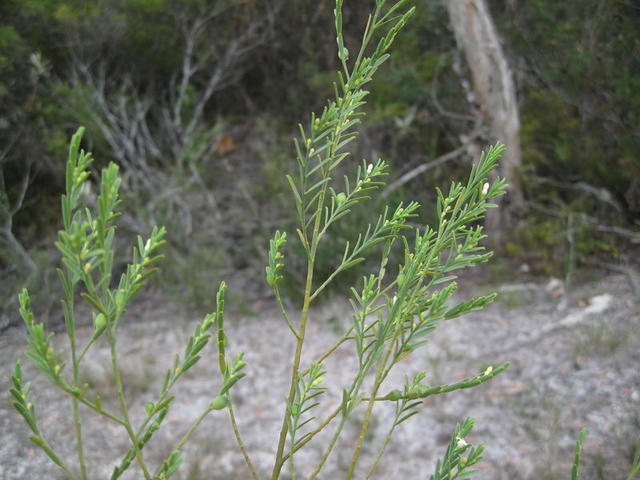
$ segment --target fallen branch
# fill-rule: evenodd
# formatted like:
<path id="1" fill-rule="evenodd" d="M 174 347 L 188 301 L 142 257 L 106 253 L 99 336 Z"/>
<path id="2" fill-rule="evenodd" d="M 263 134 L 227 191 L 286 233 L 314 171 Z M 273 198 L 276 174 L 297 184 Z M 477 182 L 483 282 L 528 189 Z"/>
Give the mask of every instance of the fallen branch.
<path id="1" fill-rule="evenodd" d="M 469 144 L 478 137 L 478 132 L 474 132 L 464 144 L 454 150 L 447 153 L 429 162 L 424 163 L 412 169 L 405 173 L 396 180 L 388 185 L 382 192 L 382 197 L 385 198 L 392 192 L 412 180 L 419 175 L 428 170 L 432 169 L 458 157 L 465 153 Z"/>

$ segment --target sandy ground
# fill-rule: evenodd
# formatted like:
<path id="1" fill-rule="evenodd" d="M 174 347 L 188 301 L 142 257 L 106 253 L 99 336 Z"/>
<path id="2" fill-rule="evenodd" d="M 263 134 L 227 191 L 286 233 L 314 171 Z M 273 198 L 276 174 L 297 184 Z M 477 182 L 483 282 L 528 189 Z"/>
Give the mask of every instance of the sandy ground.
<path id="1" fill-rule="evenodd" d="M 432 336 L 432 342 L 406 359 L 387 384 L 390 389 L 401 385 L 403 376 L 426 370 L 428 383 L 445 383 L 476 374 L 484 365 L 512 361 L 512 367 L 489 383 L 478 388 L 431 398 L 423 405 L 421 414 L 400 426 L 374 479 L 428 479 L 437 457 L 442 456 L 455 424 L 468 416 L 476 417 L 476 427 L 469 441 L 486 444 L 486 455 L 476 479 L 545 480 L 569 479 L 574 441 L 581 426 L 589 428 L 584 455 L 583 479 L 624 479 L 640 429 L 640 314 L 637 301 L 625 276 L 610 276 L 574 289 L 570 296 L 563 293 L 561 284 L 548 281 L 496 287 L 502 291 L 501 300 L 482 312 L 442 325 Z M 272 303 L 264 302 L 252 306 L 257 315 L 227 319 L 230 352 L 246 351 L 248 376 L 234 388 L 238 421 L 248 449 L 263 479 L 268 478 L 276 445 L 293 348 L 292 337 Z M 173 354 L 180 352 L 196 320 L 187 321 L 177 308 L 146 301 L 129 311 L 129 320 L 123 327 L 119 348 L 123 355 L 122 367 L 134 418 L 140 418 L 146 401 L 152 400 Z M 58 470 L 27 439 L 27 428 L 9 404 L 8 388 L 14 362 L 24 350 L 25 337 L 22 329 L 14 328 L 0 336 L 0 479 L 63 479 Z M 227 414 L 215 411 L 203 424 L 185 450 L 183 465 L 176 479 L 245 479 L 250 478 L 233 441 Z M 147 460 L 154 466 L 170 453 L 174 443 L 209 402 L 219 386 L 214 348 L 212 344 L 201 361 L 178 386 L 175 405 L 161 430 L 145 451 Z M 75 458 L 69 399 L 58 395 L 31 366 L 25 366 L 25 377 L 32 381 L 38 416 L 44 433 L 65 460 Z M 84 430 L 92 480 L 108 478 L 115 462 L 127 447 L 127 439 L 122 430 L 88 412 L 82 412 L 87 425 Z M 337 301 L 326 303 L 312 313 L 304 359 L 307 364 L 334 342 L 349 318 L 347 304 Z M 320 418 L 338 403 L 339 386 L 349 383 L 355 366 L 351 346 L 339 349 L 326 365 L 326 381 L 331 390 L 319 408 Z M 106 348 L 101 344 L 81 373 L 94 392 L 102 394 L 104 404 L 116 411 Z M 342 478 L 359 429 L 356 421 L 349 423 L 343 438 L 323 473 L 322 480 Z M 393 408 L 381 407 L 374 415 L 374 426 L 364 453 L 358 478 L 362 478 L 386 433 Z M 323 438 L 295 457 L 299 478 L 306 478 L 318 460 Z M 143 478 L 134 471 L 128 478 Z M 460 297 L 471 294 L 467 287 Z"/>

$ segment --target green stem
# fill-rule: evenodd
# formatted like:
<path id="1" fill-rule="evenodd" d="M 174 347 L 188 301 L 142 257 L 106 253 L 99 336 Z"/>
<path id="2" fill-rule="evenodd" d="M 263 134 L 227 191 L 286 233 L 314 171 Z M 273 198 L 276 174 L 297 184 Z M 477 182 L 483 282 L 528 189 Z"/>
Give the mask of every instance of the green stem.
<path id="1" fill-rule="evenodd" d="M 116 383 L 117 394 L 122 415 L 125 423 L 124 426 L 132 443 L 135 453 L 137 461 L 142 470 L 146 480 L 151 480 L 152 478 L 144 461 L 143 455 L 139 447 L 138 438 L 132 428 L 130 420 L 120 372 L 119 366 L 117 361 L 117 357 L 115 345 L 115 339 L 113 330 L 109 326 L 108 333 L 108 337 L 110 348 L 110 353 L 113 373 Z"/>
<path id="2" fill-rule="evenodd" d="M 350 327 L 344 335 L 332 346 L 327 350 L 316 360 L 311 364 L 319 364 L 323 362 L 327 358 L 344 343 L 349 340 L 355 338 L 351 334 L 353 327 Z M 304 376 L 309 373 L 311 367 L 309 367 L 302 371 L 300 375 Z"/>
<path id="3" fill-rule="evenodd" d="M 289 328 L 296 338 L 297 339 L 300 337 L 294 326 L 290 320 L 283 303 L 280 293 L 279 289 L 276 284 L 274 290 L 278 305 L 282 316 L 285 320 Z"/>
<path id="4" fill-rule="evenodd" d="M 87 480 L 87 473 L 84 455 L 82 436 L 81 421 L 79 410 L 79 404 L 78 399 L 74 396 L 72 396 L 72 403 L 74 427 L 76 438 L 76 446 L 80 470 L 80 475 L 82 480 Z M 69 337 L 71 350 L 73 373 L 72 371 L 73 381 L 73 388 L 77 389 L 79 374 L 78 363 L 76 354 L 75 335 L 71 334 Z"/>
<path id="5" fill-rule="evenodd" d="M 301 356 L 303 347 L 310 306 L 313 287 L 314 265 L 319 239 L 321 215 L 325 200 L 326 193 L 328 188 L 327 183 L 324 183 L 317 201 L 317 207 L 310 247 L 308 251 L 307 273 L 303 304 L 300 320 L 295 353 L 292 368 L 289 393 L 283 416 L 283 421 L 279 437 L 278 445 L 274 467 L 272 474 L 272 480 L 278 480 L 283 464 L 283 455 L 288 431 L 287 412 L 288 405 L 292 404 L 295 398 L 295 385 L 298 380 Z M 334 157 L 338 140 L 337 135 L 334 133 L 328 153 L 329 158 Z M 329 171 L 322 168 L 322 174 L 323 178 L 327 178 Z M 340 118 L 342 122 L 342 114 Z"/>
<path id="6" fill-rule="evenodd" d="M 78 397 L 78 401 L 93 410 L 97 413 L 125 427 L 126 422 L 122 419 L 109 412 L 105 410 L 101 407 L 99 408 L 93 403 L 89 401 L 82 397 Z M 71 395 L 75 395 L 71 391 L 67 391 Z"/>
<path id="7" fill-rule="evenodd" d="M 175 447 L 173 451 L 175 452 L 181 450 L 182 448 L 204 420 L 214 409 L 208 408 L 205 409 L 179 441 Z M 158 468 L 152 477 L 155 479 L 162 469 L 164 464 L 161 464 Z"/>
<path id="8" fill-rule="evenodd" d="M 178 443 L 174 449 L 175 450 L 180 450 L 186 444 L 189 439 L 208 415 L 213 409 L 207 408 L 196 420 L 189 429 L 183 436 Z"/>
<path id="9" fill-rule="evenodd" d="M 291 437 L 291 451 L 289 455 L 288 462 L 290 470 L 290 474 L 291 480 L 297 480 L 297 476 L 295 466 L 295 464 L 293 448 L 295 445 L 295 439 L 293 435 Z"/>
<path id="10" fill-rule="evenodd" d="M 363 36 L 363 40 L 354 65 L 359 65 L 363 57 L 367 47 L 374 33 L 380 11 L 380 6 L 376 6 L 373 15 L 368 17 L 368 19 Z"/>
<path id="11" fill-rule="evenodd" d="M 79 362 L 77 356 L 77 352 L 75 338 L 74 287 L 72 286 L 66 296 L 66 300 L 67 308 L 64 310 L 67 312 L 65 320 L 70 345 L 72 366 L 72 389 L 78 391 L 79 375 Z M 87 480 L 87 475 L 82 437 L 82 428 L 79 410 L 78 400 L 76 396 L 71 396 L 72 405 L 74 429 L 76 440 L 76 448 L 80 470 L 80 479 Z"/>
<path id="12" fill-rule="evenodd" d="M 343 416 L 339 425 L 337 426 L 333 436 L 324 453 L 320 461 L 309 480 L 315 479 L 319 474 L 330 455 L 337 442 L 339 436 L 348 418 L 351 409 L 349 409 Z M 358 394 L 368 369 L 371 364 L 370 359 L 367 359 L 360 367 L 360 369 L 353 381 L 348 393 L 348 397 L 352 398 Z M 313 433 L 314 435 L 326 426 L 342 409 L 340 406 L 328 420 L 315 431 Z M 305 439 L 305 443 L 309 441 L 310 439 Z"/>
<path id="13" fill-rule="evenodd" d="M 374 472 L 382 458 L 383 455 L 391 439 L 396 426 L 396 418 L 393 424 L 386 436 L 384 441 L 376 457 L 374 462 L 368 471 L 364 480 L 368 480 Z"/>
<path id="14" fill-rule="evenodd" d="M 367 409 L 359 435 L 356 447 L 347 473 L 344 480 L 351 480 L 364 443 L 364 441 L 372 414 L 375 403 L 375 393 L 374 393 L 368 403 Z M 377 392 L 377 385 L 373 392 Z"/>
<path id="15" fill-rule="evenodd" d="M 299 331 L 293 365 L 292 366 L 289 395 L 286 405 L 292 404 L 295 398 L 295 384 L 297 381 L 304 339 L 310 304 L 310 298 L 313 280 L 313 272 L 315 252 L 315 245 L 312 245 L 310 256 L 308 260 L 307 276 L 303 306 L 301 314 Z M 283 455 L 288 431 L 287 412 L 287 406 L 285 406 L 285 411 L 283 417 L 283 422 L 280 433 L 275 462 L 272 474 L 272 480 L 278 480 L 284 462 Z M 316 226 L 318 226 L 320 216 L 318 215 L 316 221 Z M 313 234 L 317 234 L 316 230 Z"/>
<path id="16" fill-rule="evenodd" d="M 452 384 L 440 385 L 429 387 L 417 392 L 409 393 L 400 397 L 401 399 L 412 400 L 423 399 L 433 395 L 437 395 L 452 392 L 458 390 L 472 388 L 490 380 L 504 371 L 510 366 L 510 362 L 506 362 L 494 368 L 492 366 L 491 371 L 473 377 L 467 378 Z M 373 396 L 363 399 L 363 401 L 397 401 L 399 398 L 388 395 L 380 397 Z M 388 369 L 385 374 L 389 371 Z"/>
<path id="17" fill-rule="evenodd" d="M 83 348 L 78 356 L 78 360 L 77 361 L 78 365 L 81 363 L 85 355 L 89 349 L 95 342 L 99 337 L 94 335 L 90 340 Z"/>
<path id="18" fill-rule="evenodd" d="M 331 440 L 328 445 L 323 454 L 321 460 L 312 474 L 309 478 L 309 480 L 314 480 L 318 476 L 324 465 L 328 459 L 332 451 L 335 446 L 340 435 L 346 422 L 346 417 L 343 416 L 334 433 Z M 340 409 L 337 409 L 337 412 L 340 412 Z"/>
<path id="19" fill-rule="evenodd" d="M 74 419 L 74 425 L 76 437 L 77 447 L 77 452 L 79 461 L 81 478 L 85 480 L 87 479 L 87 474 L 83 448 L 81 426 L 81 422 L 78 405 L 78 399 L 72 398 L 73 413 Z"/>
<path id="20" fill-rule="evenodd" d="M 230 420 L 236 441 L 240 450 L 241 451 L 251 475 L 254 480 L 259 480 L 259 477 L 253 464 L 250 458 L 236 423 L 235 414 L 233 409 L 233 405 L 231 397 L 231 393 L 230 392 L 227 394 L 229 399 L 229 403 L 228 407 Z"/>
<path id="21" fill-rule="evenodd" d="M 164 402 L 168 397 L 173 387 L 182 374 L 179 374 L 174 376 L 171 380 L 160 393 L 156 405 Z M 135 437 L 139 439 L 144 438 L 145 430 L 151 421 L 156 416 L 157 412 L 151 414 L 147 414 L 144 420 L 135 433 Z M 110 418 L 126 428 L 126 423 L 125 421 L 114 416 L 103 410 L 97 410 L 93 404 L 87 403 L 90 407 L 108 418 Z M 136 446 L 134 444 L 130 450 L 135 450 Z M 81 399 L 81 401 L 86 402 Z"/>
<path id="22" fill-rule="evenodd" d="M 376 371 L 373 389 L 369 399 L 367 409 L 365 414 L 355 450 L 353 454 L 349 469 L 344 480 L 351 480 L 361 453 L 365 438 L 370 422 L 378 391 L 384 379 L 386 367 L 392 352 L 396 340 L 401 330 L 400 322 L 398 322 L 392 340 L 389 344 L 384 360 L 378 364 Z"/>
<path id="23" fill-rule="evenodd" d="M 46 453 L 48 457 L 66 473 L 71 480 L 78 480 L 78 476 L 69 469 L 64 463 L 55 453 L 49 444 L 45 440 L 41 435 L 36 437 L 31 437 L 32 439 L 37 438 L 38 442 L 37 445 Z"/>

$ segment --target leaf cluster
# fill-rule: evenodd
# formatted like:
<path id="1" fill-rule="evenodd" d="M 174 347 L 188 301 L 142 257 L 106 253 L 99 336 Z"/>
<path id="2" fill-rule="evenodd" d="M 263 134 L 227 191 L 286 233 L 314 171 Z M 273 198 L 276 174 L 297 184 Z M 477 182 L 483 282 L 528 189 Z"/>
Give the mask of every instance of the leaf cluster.
<path id="1" fill-rule="evenodd" d="M 93 212 L 84 194 L 90 176 L 91 154 L 80 150 L 83 129 L 79 129 L 71 140 L 66 171 L 66 191 L 62 198 L 63 229 L 59 233 L 56 244 L 62 255 L 62 267 L 58 272 L 65 296 L 62 305 L 70 350 L 69 359 L 64 360 L 64 353 L 54 351 L 51 341 L 53 334 L 46 334 L 43 324 L 35 321 L 28 292 L 24 289 L 19 298 L 21 315 L 27 328 L 29 349 L 25 355 L 58 388 L 70 396 L 72 406 L 78 458 L 79 474 L 56 454 L 39 429 L 29 383 L 24 383 L 21 365 L 17 362 L 12 380 L 14 405 L 33 433 L 31 440 L 47 454 L 71 479 L 86 480 L 88 476 L 84 455 L 80 406 L 89 409 L 122 427 L 131 439 L 131 446 L 114 469 L 110 479 L 116 480 L 136 461 L 146 479 L 169 479 L 180 465 L 180 450 L 205 417 L 212 411 L 223 409 L 229 405 L 228 394 L 233 385 L 244 376 L 242 352 L 233 361 L 221 363 L 222 385 L 217 395 L 184 436 L 177 442 L 176 447 L 155 473 L 151 472 L 143 456 L 143 449 L 161 426 L 173 404 L 172 392 L 180 377 L 197 363 L 213 334 L 213 328 L 217 323 L 217 338 L 226 340 L 223 329 L 225 284 L 221 285 L 217 297 L 217 311 L 205 316 L 188 339 L 182 355 L 175 355 L 172 367 L 167 370 L 157 397 L 146 402 L 144 417 L 136 428 L 130 419 L 120 371 L 116 340 L 119 323 L 132 299 L 156 269 L 155 264 L 163 257 L 157 253 L 164 242 L 165 229 L 154 227 L 146 240 L 140 237 L 132 250 L 132 259 L 116 283 L 113 279 L 115 251 L 114 244 L 116 229 L 115 221 L 120 214 L 115 210 L 120 203 L 118 190 L 121 183 L 116 164 L 110 164 L 102 171 L 99 192 Z M 118 414 L 103 408 L 100 397 L 89 398 L 87 385 L 79 385 L 79 372 L 83 360 L 94 344 L 104 338 L 109 347 L 114 384 L 120 407 Z M 76 303 L 79 296 L 92 308 L 93 334 L 81 349 L 77 342 Z M 218 352 L 224 359 L 224 344 Z M 71 372 L 65 373 L 65 365 L 71 365 Z"/>

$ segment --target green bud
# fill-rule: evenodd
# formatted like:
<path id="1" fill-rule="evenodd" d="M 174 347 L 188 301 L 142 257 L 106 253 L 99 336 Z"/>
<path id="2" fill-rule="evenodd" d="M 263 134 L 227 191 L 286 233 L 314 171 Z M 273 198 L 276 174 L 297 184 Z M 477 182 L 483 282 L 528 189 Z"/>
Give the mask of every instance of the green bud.
<path id="1" fill-rule="evenodd" d="M 94 327 L 96 332 L 103 331 L 106 326 L 106 319 L 103 313 L 98 313 L 95 318 L 94 321 Z"/>
<path id="2" fill-rule="evenodd" d="M 345 202 L 347 198 L 345 194 L 345 193 L 342 192 L 336 195 L 336 200 L 338 204 L 339 205 L 341 205 Z"/>
<path id="3" fill-rule="evenodd" d="M 388 398 L 391 400 L 399 400 L 402 396 L 402 392 L 399 390 L 397 389 L 392 391 L 388 394 Z"/>
<path id="4" fill-rule="evenodd" d="M 229 403 L 228 397 L 225 395 L 217 395 L 211 403 L 210 408 L 214 410 L 221 410 L 227 407 Z"/>
<path id="5" fill-rule="evenodd" d="M 266 281 L 267 283 L 270 287 L 274 287 L 277 283 L 276 277 L 277 277 L 269 267 L 267 267 Z"/>

